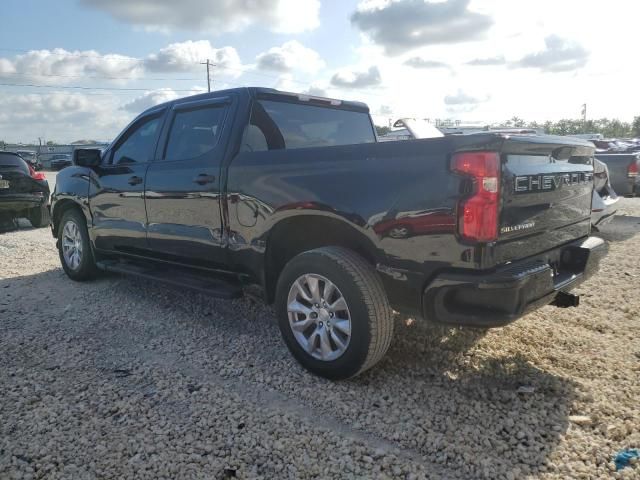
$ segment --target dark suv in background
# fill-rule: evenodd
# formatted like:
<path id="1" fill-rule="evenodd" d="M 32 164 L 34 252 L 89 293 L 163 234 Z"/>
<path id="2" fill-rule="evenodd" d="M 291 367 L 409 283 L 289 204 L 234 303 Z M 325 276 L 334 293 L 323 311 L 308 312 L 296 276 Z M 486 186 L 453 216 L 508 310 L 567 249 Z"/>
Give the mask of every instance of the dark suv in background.
<path id="1" fill-rule="evenodd" d="M 66 167 L 73 165 L 71 155 L 67 154 L 56 154 L 50 157 L 50 166 L 51 170 L 57 171 L 61 170 Z"/>
<path id="2" fill-rule="evenodd" d="M 35 228 L 49 226 L 49 200 L 50 194 L 49 185 L 43 173 L 37 172 L 18 153 L 6 152 L 0 152 L 0 226 L 11 226 L 17 218 L 27 217 Z"/>

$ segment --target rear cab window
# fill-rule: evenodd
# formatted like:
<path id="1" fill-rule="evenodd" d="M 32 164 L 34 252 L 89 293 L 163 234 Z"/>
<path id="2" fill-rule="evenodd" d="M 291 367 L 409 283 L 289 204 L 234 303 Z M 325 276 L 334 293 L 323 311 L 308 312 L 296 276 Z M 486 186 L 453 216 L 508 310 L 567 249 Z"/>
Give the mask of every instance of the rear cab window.
<path id="1" fill-rule="evenodd" d="M 375 133 L 368 112 L 302 103 L 261 99 L 254 101 L 250 122 L 244 133 L 242 151 L 260 151 L 335 146 L 376 142 Z"/>

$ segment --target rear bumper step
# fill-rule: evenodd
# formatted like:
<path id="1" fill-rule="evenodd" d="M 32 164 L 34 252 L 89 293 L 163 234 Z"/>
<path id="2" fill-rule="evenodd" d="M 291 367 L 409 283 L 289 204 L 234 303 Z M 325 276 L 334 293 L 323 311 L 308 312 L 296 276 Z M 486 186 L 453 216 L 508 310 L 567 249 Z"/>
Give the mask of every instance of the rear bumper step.
<path id="1" fill-rule="evenodd" d="M 471 274 L 454 272 L 440 274 L 423 292 L 423 308 L 425 317 L 434 321 L 449 324 L 482 327 L 493 327 L 502 326 L 514 321 L 533 309 L 552 303 L 559 307 L 577 306 L 579 301 L 578 297 L 567 292 L 591 276 L 597 271 L 600 259 L 608 252 L 607 244 L 600 238 L 588 237 L 528 259 L 510 264 L 489 273 L 480 272 Z"/>
<path id="2" fill-rule="evenodd" d="M 97 261 L 98 268 L 104 271 L 134 276 L 147 279 L 182 288 L 187 288 L 217 298 L 230 299 L 242 297 L 243 293 L 241 284 L 237 281 L 217 278 L 183 269 L 170 268 L 163 268 L 163 266 L 112 260 Z"/>

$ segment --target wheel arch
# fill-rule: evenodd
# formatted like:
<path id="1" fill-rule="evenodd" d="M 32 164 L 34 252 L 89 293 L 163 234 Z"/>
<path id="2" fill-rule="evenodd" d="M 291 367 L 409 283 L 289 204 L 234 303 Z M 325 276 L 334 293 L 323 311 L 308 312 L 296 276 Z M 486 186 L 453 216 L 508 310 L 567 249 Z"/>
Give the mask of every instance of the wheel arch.
<path id="1" fill-rule="evenodd" d="M 328 246 L 337 246 L 346 248 L 358 254 L 375 267 L 381 260 L 383 253 L 361 227 L 352 224 L 342 219 L 323 215 L 308 214 L 285 218 L 281 220 L 271 228 L 267 240 L 264 267 L 264 285 L 266 298 L 269 303 L 273 302 L 278 279 L 286 263 L 294 257 L 302 252 Z"/>
<path id="2" fill-rule="evenodd" d="M 53 205 L 51 218 L 53 237 L 58 238 L 58 226 L 65 212 L 71 209 L 76 209 L 84 215 L 88 225 L 90 224 L 91 218 L 89 212 L 81 204 L 74 200 L 69 198 L 64 198 L 56 201 L 54 205 Z"/>

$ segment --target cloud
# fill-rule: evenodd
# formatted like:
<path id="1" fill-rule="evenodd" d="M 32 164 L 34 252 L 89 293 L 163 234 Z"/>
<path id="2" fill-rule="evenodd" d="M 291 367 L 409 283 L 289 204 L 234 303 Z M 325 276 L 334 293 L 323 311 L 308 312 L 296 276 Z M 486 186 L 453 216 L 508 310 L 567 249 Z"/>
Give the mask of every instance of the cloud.
<path id="1" fill-rule="evenodd" d="M 414 68 L 421 69 L 437 69 L 439 68 L 450 69 L 449 65 L 443 62 L 430 60 L 425 59 L 421 57 L 411 57 L 404 62 L 405 65 L 410 66 Z"/>
<path id="2" fill-rule="evenodd" d="M 477 58 L 467 62 L 467 65 L 476 66 L 497 66 L 506 64 L 506 60 L 504 56 L 494 56 L 496 57 Z"/>
<path id="3" fill-rule="evenodd" d="M 121 21 L 142 27 L 159 30 L 176 29 L 191 31 L 195 30 L 216 33 L 241 30 L 253 24 L 260 24 L 277 33 L 297 33 L 315 29 L 319 24 L 320 0 L 136 0 L 79 0 L 84 5 L 104 11 Z"/>
<path id="4" fill-rule="evenodd" d="M 293 40 L 285 43 L 281 46 L 277 47 L 273 47 L 257 56 L 257 68 L 264 70 L 268 70 L 285 73 L 300 70 L 305 72 L 314 73 L 323 68 L 325 63 L 316 51 L 306 47 L 297 41 Z"/>
<path id="5" fill-rule="evenodd" d="M 365 88 L 380 85 L 382 81 L 378 67 L 372 66 L 366 71 L 341 71 L 333 75 L 330 82 L 333 86 L 345 88 Z"/>
<path id="6" fill-rule="evenodd" d="M 17 94 L 0 96 L 0 129 L 3 133 L 3 140 L 10 142 L 31 142 L 40 136 L 60 142 L 67 142 L 83 138 L 95 138 L 103 141 L 112 138 L 125 126 L 131 116 L 122 112 L 118 112 L 114 97 L 109 95 L 99 96 L 74 93 L 51 92 L 40 94 Z"/>
<path id="7" fill-rule="evenodd" d="M 393 110 L 390 106 L 386 105 L 381 105 L 378 110 L 378 114 L 381 115 L 391 115 L 393 114 Z"/>
<path id="8" fill-rule="evenodd" d="M 449 94 L 444 97 L 444 103 L 446 106 L 447 112 L 451 114 L 456 114 L 467 113 L 477 109 L 479 105 L 490 100 L 490 96 L 480 97 L 469 94 L 459 89 L 455 94 Z"/>
<path id="9" fill-rule="evenodd" d="M 124 101 L 119 95 L 60 92 L 44 92 L 36 94 L 16 94 L 0 96 L 0 129 L 3 133 L 0 139 L 9 142 L 31 142 L 41 137 L 61 143 L 69 142 L 82 138 L 90 138 L 107 141 L 114 138 L 131 120 L 134 116 L 152 106 L 186 96 L 202 93 L 206 90 L 199 87 L 193 87 L 190 92 L 177 92 L 170 88 L 163 88 L 146 92 L 132 100 Z"/>
<path id="10" fill-rule="evenodd" d="M 48 84 L 61 84 L 81 78 L 96 76 L 107 77 L 117 80 L 135 79 L 142 76 L 144 69 L 139 60 L 131 57 L 115 54 L 101 55 L 97 52 L 92 50 L 82 51 L 69 51 L 59 48 L 51 50 L 33 50 L 17 56 L 12 60 L 0 58 L 0 77 L 14 79 L 35 81 Z"/>
<path id="11" fill-rule="evenodd" d="M 542 71 L 547 72 L 562 72 L 576 70 L 586 65 L 589 58 L 589 52 L 579 44 L 560 37 L 556 35 L 551 35 L 545 38 L 546 49 L 539 52 L 529 54 L 513 64 L 514 67 L 531 68 L 537 68 Z"/>
<path id="12" fill-rule="evenodd" d="M 383 47 L 388 55 L 397 55 L 412 49 L 428 45 L 458 43 L 478 39 L 490 28 L 493 22 L 490 16 L 468 10 L 469 0 L 449 0 L 438 2 L 428 2 L 424 0 L 387 0 L 383 2 L 362 2 L 351 16 L 351 23 L 369 36 L 377 44 Z"/>
<path id="13" fill-rule="evenodd" d="M 155 53 L 148 56 L 144 61 L 144 65 L 149 71 L 156 72 L 168 72 L 166 73 L 197 71 L 203 68 L 199 63 L 210 59 L 216 66 L 216 68 L 227 69 L 229 75 L 238 76 L 242 70 L 242 65 L 237 51 L 232 47 L 214 48 L 208 40 L 200 40 L 198 41 L 187 41 L 180 43 L 173 43 Z"/>
<path id="14" fill-rule="evenodd" d="M 127 103 L 122 106 L 121 109 L 135 114 L 138 114 L 153 106 L 183 97 L 191 95 L 195 95 L 206 91 L 198 87 L 194 87 L 190 93 L 179 93 L 170 88 L 162 88 L 146 92 L 142 95 Z"/>
<path id="15" fill-rule="evenodd" d="M 446 95 L 443 102 L 447 105 L 463 105 L 476 104 L 481 103 L 487 101 L 487 98 L 483 99 L 470 95 L 460 90 L 455 94 Z"/>
<path id="16" fill-rule="evenodd" d="M 302 93 L 309 95 L 319 97 L 326 97 L 328 96 L 327 91 L 323 88 L 316 86 L 312 85 L 306 90 Z"/>
<path id="17" fill-rule="evenodd" d="M 225 74 L 236 77 L 242 74 L 243 67 L 237 52 L 233 47 L 214 48 L 207 39 L 172 44 L 142 59 L 115 54 L 102 55 L 94 50 L 69 52 L 59 48 L 51 50 L 35 50 L 19 55 L 12 59 L 0 58 L 0 78 L 9 79 L 17 83 L 29 81 L 34 83 L 51 85 L 78 84 L 95 77 L 118 83 L 125 83 L 129 80 L 142 79 L 146 72 L 171 73 L 201 71 L 202 67 L 200 63 L 208 58 L 220 69 L 226 69 Z"/>

